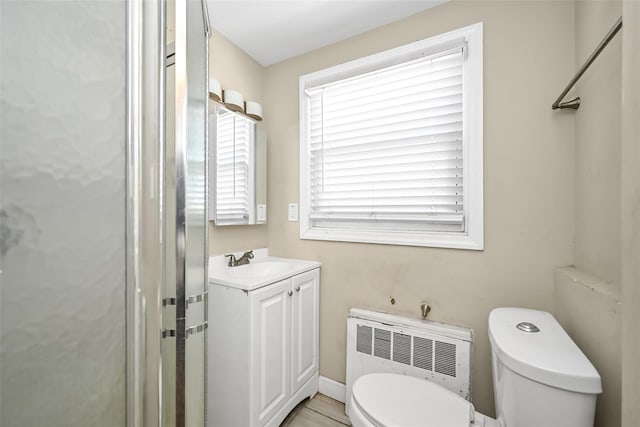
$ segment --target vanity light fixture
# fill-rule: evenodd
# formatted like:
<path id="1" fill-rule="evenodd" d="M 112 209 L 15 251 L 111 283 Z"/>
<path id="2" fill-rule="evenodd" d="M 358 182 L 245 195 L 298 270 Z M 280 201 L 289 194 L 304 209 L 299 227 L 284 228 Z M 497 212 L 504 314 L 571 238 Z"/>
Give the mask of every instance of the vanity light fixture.
<path id="1" fill-rule="evenodd" d="M 222 103 L 230 110 L 241 113 L 257 121 L 263 120 L 263 109 L 261 104 L 255 101 L 244 101 L 243 95 L 239 91 L 233 90 L 227 90 L 222 88 L 221 83 L 216 79 L 210 76 L 209 81 L 209 98 L 214 101 Z"/>
<path id="2" fill-rule="evenodd" d="M 233 90 L 223 90 L 224 103 L 230 110 L 238 112 L 244 113 L 244 99 L 241 93 L 237 91 Z"/>
<path id="3" fill-rule="evenodd" d="M 246 101 L 245 104 L 245 114 L 250 117 L 258 121 L 261 121 L 263 117 L 262 116 L 262 106 L 260 103 L 253 101 Z"/>
<path id="4" fill-rule="evenodd" d="M 209 80 L 209 97 L 215 101 L 221 101 L 222 99 L 222 88 L 220 83 L 217 79 L 210 77 Z"/>

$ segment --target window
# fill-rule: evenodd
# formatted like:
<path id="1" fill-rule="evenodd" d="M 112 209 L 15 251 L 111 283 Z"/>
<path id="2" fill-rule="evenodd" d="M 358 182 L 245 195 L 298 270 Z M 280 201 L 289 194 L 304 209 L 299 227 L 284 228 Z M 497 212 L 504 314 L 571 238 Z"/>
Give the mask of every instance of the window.
<path id="1" fill-rule="evenodd" d="M 216 106 L 214 129 L 215 135 L 215 194 L 212 212 L 216 225 L 242 224 L 250 223 L 254 214 L 253 190 L 250 184 L 253 179 L 253 143 L 255 135 L 255 123 L 251 120 L 221 106 Z"/>
<path id="2" fill-rule="evenodd" d="M 331 240 L 471 249 L 483 249 L 482 140 L 482 23 L 304 76 L 300 77 L 300 203 L 301 207 L 300 234 L 303 239 Z"/>

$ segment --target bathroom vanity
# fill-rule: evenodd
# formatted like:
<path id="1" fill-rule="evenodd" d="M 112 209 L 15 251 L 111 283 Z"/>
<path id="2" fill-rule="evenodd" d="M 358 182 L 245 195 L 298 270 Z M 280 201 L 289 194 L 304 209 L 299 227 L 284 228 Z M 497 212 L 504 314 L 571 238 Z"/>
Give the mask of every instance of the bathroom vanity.
<path id="1" fill-rule="evenodd" d="M 224 257 L 211 257 L 209 263 L 209 279 L 207 426 L 278 426 L 299 402 L 314 395 L 318 390 L 319 350 L 319 262 L 270 257 L 264 250 L 255 250 L 256 257 L 250 264 L 229 268 Z"/>

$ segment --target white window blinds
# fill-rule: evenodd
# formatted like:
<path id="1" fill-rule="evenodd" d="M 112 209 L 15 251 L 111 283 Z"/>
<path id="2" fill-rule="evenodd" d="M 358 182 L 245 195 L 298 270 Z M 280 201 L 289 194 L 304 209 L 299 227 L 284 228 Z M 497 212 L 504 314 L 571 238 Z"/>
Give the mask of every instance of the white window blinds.
<path id="1" fill-rule="evenodd" d="M 216 198 L 215 221 L 217 225 L 247 223 L 249 219 L 251 202 L 249 188 L 251 153 L 250 149 L 253 136 L 253 122 L 223 108 L 219 108 L 217 116 L 216 137 Z"/>
<path id="2" fill-rule="evenodd" d="M 317 87 L 307 88 L 310 191 L 310 223 L 313 227 L 391 229 L 427 231 L 464 231 L 463 156 L 463 51 L 462 47 L 439 54 L 425 57 Z"/>

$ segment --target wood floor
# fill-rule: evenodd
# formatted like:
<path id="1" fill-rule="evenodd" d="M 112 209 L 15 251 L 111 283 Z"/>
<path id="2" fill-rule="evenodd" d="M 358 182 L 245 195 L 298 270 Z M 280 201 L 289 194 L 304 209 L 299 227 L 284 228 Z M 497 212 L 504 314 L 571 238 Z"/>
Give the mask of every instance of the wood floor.
<path id="1" fill-rule="evenodd" d="M 280 426 L 283 427 L 337 427 L 352 426 L 344 411 L 344 404 L 319 393 L 312 399 L 301 402 L 287 417 Z"/>

